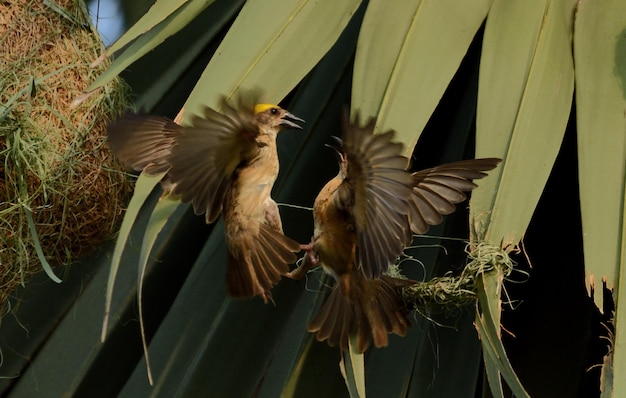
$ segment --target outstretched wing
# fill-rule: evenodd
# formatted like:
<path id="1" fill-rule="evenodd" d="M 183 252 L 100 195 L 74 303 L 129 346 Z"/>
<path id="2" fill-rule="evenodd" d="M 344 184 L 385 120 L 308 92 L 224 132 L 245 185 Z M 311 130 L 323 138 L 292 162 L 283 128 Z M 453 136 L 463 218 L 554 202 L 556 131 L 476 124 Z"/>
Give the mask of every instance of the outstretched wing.
<path id="1" fill-rule="evenodd" d="M 221 213 L 224 196 L 230 184 L 236 168 L 242 163 L 256 155 L 258 146 L 255 140 L 259 130 L 253 122 L 252 109 L 249 113 L 242 110 L 238 112 L 223 101 L 223 114 L 206 107 L 202 116 L 194 116 L 191 121 L 191 126 L 183 128 L 183 133 L 177 138 L 168 160 L 170 167 L 166 179 L 172 193 L 180 196 L 183 202 L 191 202 L 197 215 L 206 213 L 206 223 L 212 223 Z"/>
<path id="2" fill-rule="evenodd" d="M 242 163 L 256 155 L 258 148 L 256 141 L 258 129 L 254 122 L 252 106 L 246 107 L 241 104 L 241 109 L 237 110 L 227 104 L 225 98 L 222 102 L 223 114 L 205 106 L 202 115 L 192 115 L 190 126 L 181 127 L 169 119 L 157 116 L 127 114 L 110 125 L 108 131 L 109 143 L 113 152 L 123 164 L 137 171 L 143 171 L 150 175 L 168 171 L 162 182 L 165 189 L 180 197 L 183 202 L 191 202 L 196 214 L 206 213 L 207 224 L 213 222 L 221 213 L 224 197 L 236 169 Z"/>
<path id="3" fill-rule="evenodd" d="M 108 125 L 108 137 L 109 147 L 121 163 L 130 169 L 137 171 L 144 171 L 147 175 L 152 175 L 167 171 L 170 167 L 168 161 L 176 138 L 181 136 L 183 132 L 181 126 L 166 118 L 157 116 L 141 114 L 127 114 Z"/>
<path id="4" fill-rule="evenodd" d="M 403 145 L 392 141 L 394 133 L 390 131 L 374 135 L 374 120 L 363 127 L 349 123 L 346 116 L 344 120 L 344 181 L 338 190 L 338 198 L 351 196 L 353 200 L 352 213 L 354 219 L 357 237 L 357 265 L 368 278 L 377 277 L 387 270 L 390 263 L 393 263 L 411 241 L 411 233 L 408 220 L 408 200 L 410 196 L 413 179 L 405 169 L 408 161 L 401 153 Z M 353 195 L 347 194 L 348 189 Z"/>
<path id="5" fill-rule="evenodd" d="M 471 181 L 487 176 L 485 172 L 496 167 L 501 160 L 496 158 L 477 159 L 465 160 L 446 164 L 413 173 L 413 193 L 410 201 L 411 209 L 409 216 L 412 231 L 417 234 L 422 234 L 426 233 L 430 225 L 436 225 L 442 222 L 443 216 L 454 212 L 456 203 L 460 203 L 466 199 L 465 193 L 474 189 L 477 185 Z"/>

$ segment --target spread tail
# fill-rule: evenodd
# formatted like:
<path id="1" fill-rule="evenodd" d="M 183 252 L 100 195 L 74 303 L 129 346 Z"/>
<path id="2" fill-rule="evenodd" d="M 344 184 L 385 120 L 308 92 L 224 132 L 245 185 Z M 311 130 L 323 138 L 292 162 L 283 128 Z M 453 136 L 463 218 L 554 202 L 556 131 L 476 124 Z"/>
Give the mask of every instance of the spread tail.
<path id="1" fill-rule="evenodd" d="M 407 317 L 407 311 L 397 289 L 416 283 L 410 280 L 394 278 L 386 275 L 373 279 L 366 278 L 359 272 L 353 272 L 341 276 L 328 298 L 317 315 L 309 325 L 308 330 L 315 333 L 318 340 L 322 341 L 326 340 L 330 346 L 338 346 L 343 350 L 347 350 L 350 334 L 356 334 L 357 340 L 357 351 L 364 352 L 373 343 L 375 347 L 380 348 L 388 345 L 388 333 L 394 333 L 401 336 L 405 335 L 410 323 Z"/>

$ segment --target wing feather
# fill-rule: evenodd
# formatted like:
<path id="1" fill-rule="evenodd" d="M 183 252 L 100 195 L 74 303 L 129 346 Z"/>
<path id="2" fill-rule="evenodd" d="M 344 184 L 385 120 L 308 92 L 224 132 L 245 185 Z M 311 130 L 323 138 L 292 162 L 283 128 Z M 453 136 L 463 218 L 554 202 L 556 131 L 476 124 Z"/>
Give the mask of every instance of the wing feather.
<path id="1" fill-rule="evenodd" d="M 156 116 L 140 114 L 126 114 L 110 124 L 108 128 L 108 137 L 109 147 L 121 163 L 130 169 L 137 171 L 143 171 L 147 174 L 152 175 L 167 171 L 170 167 L 167 161 L 176 138 L 182 135 L 182 128 L 167 118 Z"/>
<path id="2" fill-rule="evenodd" d="M 256 141 L 259 132 L 254 122 L 253 110 L 251 106 L 244 106 L 240 100 L 241 109 L 237 110 L 232 107 L 223 98 L 221 106 L 223 114 L 205 106 L 200 115 L 190 116 L 191 125 L 183 127 L 164 117 L 138 114 L 128 114 L 111 123 L 108 129 L 108 137 L 110 148 L 122 163 L 131 169 L 152 175 L 167 171 L 163 181 L 164 187 L 180 197 L 183 202 L 190 202 L 196 214 L 206 214 L 207 224 L 212 222 L 221 214 L 224 198 L 237 168 L 258 154 L 258 145 Z"/>
<path id="3" fill-rule="evenodd" d="M 499 163 L 500 159 L 490 158 L 466 160 L 443 165 L 410 174 L 406 169 L 409 160 L 401 154 L 404 145 L 393 142 L 394 131 L 374 134 L 375 121 L 371 120 L 362 128 L 357 120 L 353 125 L 344 115 L 343 126 L 344 133 L 342 171 L 344 179 L 335 193 L 334 201 L 337 206 L 351 213 L 357 233 L 357 267 L 369 278 L 375 278 L 387 271 L 388 267 L 411 241 L 413 233 L 424 234 L 430 226 L 441 223 L 443 216 L 453 212 L 456 204 L 466 199 L 466 193 L 477 186 L 471 180 L 482 178 Z"/>
<path id="4" fill-rule="evenodd" d="M 173 194 L 180 196 L 182 201 L 191 203 L 196 214 L 205 214 L 206 222 L 211 223 L 218 217 L 222 210 L 223 201 L 237 168 L 257 154 L 258 146 L 255 140 L 258 130 L 253 122 L 252 110 L 237 112 L 224 101 L 222 105 L 225 113 L 220 113 L 208 107 L 203 108 L 203 117 L 195 116 L 191 118 L 191 126 L 183 128 L 183 134 L 178 137 L 169 157 L 168 161 L 171 166 L 167 176 Z"/>
<path id="5" fill-rule="evenodd" d="M 394 262 L 411 239 L 411 233 L 408 220 L 409 205 L 408 201 L 412 191 L 413 179 L 405 169 L 408 161 L 401 153 L 404 145 L 393 142 L 394 133 L 390 131 L 374 135 L 374 122 L 370 121 L 363 127 L 359 127 L 358 122 L 351 124 L 344 118 L 344 144 L 343 148 L 346 161 L 344 181 L 338 190 L 349 190 L 353 199 L 352 213 L 357 233 L 357 265 L 368 278 L 377 277 L 386 272 L 390 263 Z"/>
<path id="6" fill-rule="evenodd" d="M 443 216 L 452 213 L 455 209 L 455 204 L 462 202 L 466 199 L 466 193 L 478 187 L 472 180 L 485 177 L 488 171 L 496 167 L 501 160 L 496 158 L 482 158 L 459 161 L 442 165 L 416 172 L 412 174 L 414 180 L 413 193 L 410 200 L 411 204 L 409 217 L 412 231 L 417 234 L 425 234 L 431 225 L 436 225 L 442 222 Z"/>

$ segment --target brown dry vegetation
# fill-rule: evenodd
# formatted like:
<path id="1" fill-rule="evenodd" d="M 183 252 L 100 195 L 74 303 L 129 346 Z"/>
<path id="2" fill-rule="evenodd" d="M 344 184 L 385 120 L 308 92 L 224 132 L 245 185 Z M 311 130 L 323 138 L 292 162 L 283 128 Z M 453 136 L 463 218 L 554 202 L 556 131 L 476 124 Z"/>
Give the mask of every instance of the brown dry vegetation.
<path id="1" fill-rule="evenodd" d="M 32 214 L 43 252 L 51 265 L 66 264 L 113 235 L 122 213 L 123 202 L 129 191 L 129 182 L 111 157 L 106 144 L 106 123 L 127 107 L 125 86 L 118 79 L 76 106 L 71 105 L 93 79 L 106 67 L 106 62 L 94 69 L 88 66 L 102 52 L 102 44 L 92 28 L 86 14 L 77 0 L 56 0 L 47 4 L 39 0 L 0 1 L 0 177 L 0 310 L 14 287 L 42 268 L 34 248 L 36 244 L 28 224 L 27 212 Z"/>

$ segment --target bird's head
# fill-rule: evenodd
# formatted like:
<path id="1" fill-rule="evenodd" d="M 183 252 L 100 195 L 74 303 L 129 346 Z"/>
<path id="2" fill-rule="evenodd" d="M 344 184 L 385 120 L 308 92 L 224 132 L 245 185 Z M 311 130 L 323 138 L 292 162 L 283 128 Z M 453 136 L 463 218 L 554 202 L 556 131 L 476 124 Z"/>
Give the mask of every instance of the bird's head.
<path id="1" fill-rule="evenodd" d="M 335 142 L 335 144 L 326 144 L 326 146 L 334 150 L 337 156 L 337 159 L 340 166 L 340 173 L 344 179 L 347 174 L 347 160 L 345 152 L 343 146 L 343 140 L 336 136 L 330 136 Z"/>
<path id="2" fill-rule="evenodd" d="M 294 122 L 304 122 L 304 120 L 296 116 L 276 105 L 268 104 L 257 104 L 254 108 L 254 117 L 257 123 L 267 125 L 273 128 L 285 128 L 302 129 L 302 127 Z"/>

